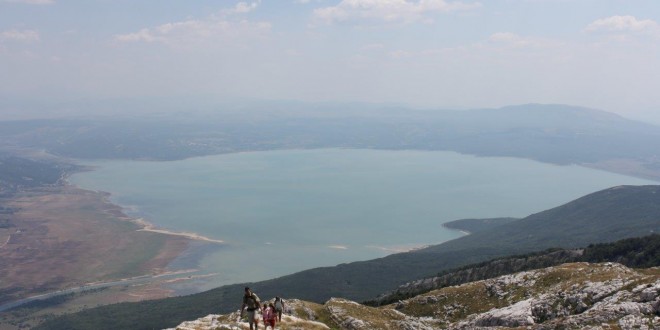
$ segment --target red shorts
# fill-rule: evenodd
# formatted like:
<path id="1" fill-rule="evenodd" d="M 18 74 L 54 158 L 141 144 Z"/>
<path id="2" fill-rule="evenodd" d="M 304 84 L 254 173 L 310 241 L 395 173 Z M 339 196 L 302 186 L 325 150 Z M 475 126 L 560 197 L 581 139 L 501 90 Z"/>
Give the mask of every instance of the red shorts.
<path id="1" fill-rule="evenodd" d="M 274 330 L 275 326 L 275 321 L 276 323 L 275 319 L 271 319 L 273 320 L 264 320 L 264 327 L 271 326 Z"/>

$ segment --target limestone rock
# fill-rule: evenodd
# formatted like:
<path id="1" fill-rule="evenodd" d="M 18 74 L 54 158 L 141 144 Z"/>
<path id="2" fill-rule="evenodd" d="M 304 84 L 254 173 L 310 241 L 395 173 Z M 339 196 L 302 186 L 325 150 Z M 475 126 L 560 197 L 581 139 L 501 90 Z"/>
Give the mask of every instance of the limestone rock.
<path id="1" fill-rule="evenodd" d="M 436 290 L 386 306 L 370 307 L 346 299 L 332 298 L 323 305 L 292 299 L 287 299 L 287 313 L 276 329 L 340 329 L 344 330 L 381 329 L 423 330 L 444 329 L 504 329 L 509 328 L 543 330 L 548 329 L 589 329 L 594 330 L 617 329 L 660 329 L 660 269 L 656 268 L 640 271 L 630 269 L 615 263 L 594 264 L 582 263 L 572 263 L 543 269 L 523 272 Z M 211 315 L 192 321 L 182 323 L 175 329 L 188 330 L 248 329 L 248 324 L 239 320 L 239 312 L 223 315 Z"/>

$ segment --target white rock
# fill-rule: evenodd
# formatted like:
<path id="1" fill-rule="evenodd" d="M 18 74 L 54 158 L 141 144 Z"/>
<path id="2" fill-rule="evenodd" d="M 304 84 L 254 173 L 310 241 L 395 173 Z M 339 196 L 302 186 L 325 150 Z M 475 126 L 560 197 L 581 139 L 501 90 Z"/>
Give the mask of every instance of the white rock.
<path id="1" fill-rule="evenodd" d="M 531 299 L 528 299 L 503 308 L 496 309 L 483 313 L 477 315 L 473 320 L 469 321 L 466 325 L 480 326 L 485 327 L 499 326 L 510 327 L 517 327 L 531 325 L 535 324 L 531 310 Z"/>

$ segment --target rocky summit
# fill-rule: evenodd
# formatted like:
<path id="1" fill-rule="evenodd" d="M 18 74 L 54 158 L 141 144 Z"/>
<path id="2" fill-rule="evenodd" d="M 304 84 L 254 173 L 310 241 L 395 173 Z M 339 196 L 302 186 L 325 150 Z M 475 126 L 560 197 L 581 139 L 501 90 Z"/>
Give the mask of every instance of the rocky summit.
<path id="1" fill-rule="evenodd" d="M 563 265 L 502 276 L 496 278 L 443 288 L 392 304 L 380 307 L 371 307 L 340 298 L 333 298 L 322 305 L 289 298 L 283 322 L 277 324 L 277 329 L 401 329 L 406 330 L 421 329 L 592 329 L 660 329 L 660 268 L 632 269 L 616 263 L 568 263 Z M 181 323 L 176 330 L 187 330 L 250 329 L 237 312 L 224 315 L 209 315 L 201 319 Z"/>

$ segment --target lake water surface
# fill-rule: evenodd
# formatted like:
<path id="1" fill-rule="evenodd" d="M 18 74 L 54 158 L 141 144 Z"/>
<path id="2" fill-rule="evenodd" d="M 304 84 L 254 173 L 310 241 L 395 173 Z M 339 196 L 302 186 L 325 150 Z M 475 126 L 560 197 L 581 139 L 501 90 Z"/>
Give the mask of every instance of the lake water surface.
<path id="1" fill-rule="evenodd" d="M 657 184 L 649 181 L 576 166 L 560 166 L 513 158 L 477 157 L 448 152 L 359 150 L 351 149 L 322 149 L 255 152 L 202 157 L 166 162 L 126 161 L 93 161 L 84 164 L 97 166 L 97 170 L 72 175 L 70 182 L 83 188 L 111 192 L 113 202 L 125 207 L 129 215 L 142 217 L 163 229 L 196 233 L 226 242 L 197 260 L 201 274 L 214 274 L 205 282 L 196 282 L 194 291 L 231 283 L 266 279 L 314 267 L 381 257 L 394 252 L 457 238 L 463 234 L 441 227 L 444 222 L 462 218 L 505 217 L 521 217 L 557 206 L 591 192 L 622 184 Z"/>

